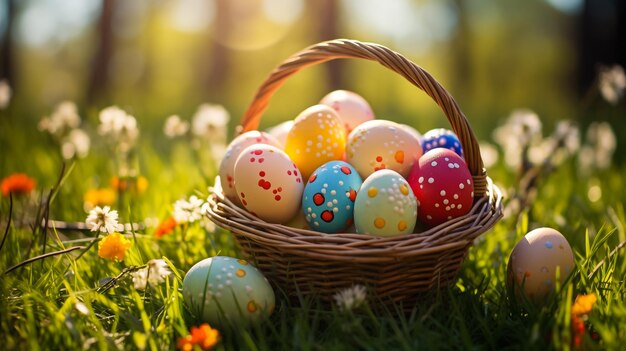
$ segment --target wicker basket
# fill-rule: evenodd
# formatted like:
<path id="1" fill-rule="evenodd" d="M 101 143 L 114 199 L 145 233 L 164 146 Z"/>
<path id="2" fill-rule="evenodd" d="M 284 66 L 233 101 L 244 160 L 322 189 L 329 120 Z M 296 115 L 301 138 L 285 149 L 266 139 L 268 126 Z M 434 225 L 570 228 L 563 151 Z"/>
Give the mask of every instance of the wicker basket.
<path id="1" fill-rule="evenodd" d="M 502 194 L 486 175 L 475 136 L 466 118 L 451 95 L 427 72 L 401 55 L 381 45 L 342 39 L 315 44 L 290 57 L 271 73 L 258 90 L 241 123 L 240 132 L 256 129 L 272 95 L 291 75 L 308 66 L 339 58 L 357 58 L 375 61 L 397 73 L 425 92 L 439 105 L 462 144 L 466 160 L 474 180 L 475 198 L 471 212 L 463 217 L 450 220 L 426 231 L 403 236 L 380 237 L 351 233 L 328 234 L 264 222 L 231 202 L 217 189 L 213 189 L 209 197 L 208 217 L 219 226 L 232 232 L 244 256 L 256 264 L 274 285 L 280 288 L 290 297 L 313 295 L 327 301 L 341 289 L 357 284 L 365 285 L 383 302 L 402 302 L 406 306 L 411 306 L 421 294 L 454 283 L 461 264 L 475 238 L 491 228 L 502 216 Z"/>

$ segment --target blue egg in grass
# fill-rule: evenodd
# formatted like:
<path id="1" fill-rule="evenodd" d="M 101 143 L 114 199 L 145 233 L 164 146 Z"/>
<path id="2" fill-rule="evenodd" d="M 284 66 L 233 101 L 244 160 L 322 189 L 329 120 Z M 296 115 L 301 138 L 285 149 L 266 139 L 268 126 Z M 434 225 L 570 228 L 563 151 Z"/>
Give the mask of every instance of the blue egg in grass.
<path id="1" fill-rule="evenodd" d="M 430 150 L 437 148 L 442 148 L 449 149 L 453 151 L 463 158 L 464 158 L 463 150 L 459 139 L 456 134 L 452 131 L 444 128 L 436 128 L 438 129 L 433 129 L 425 133 L 422 138 L 422 144 L 423 152 L 425 153 Z"/>
<path id="2" fill-rule="evenodd" d="M 362 183 L 361 177 L 353 166 L 343 161 L 330 161 L 316 169 L 310 177 L 305 187 L 302 202 L 302 207 L 308 225 L 313 230 L 326 233 L 335 233 L 344 231 L 353 224 L 354 203 L 358 191 Z"/>

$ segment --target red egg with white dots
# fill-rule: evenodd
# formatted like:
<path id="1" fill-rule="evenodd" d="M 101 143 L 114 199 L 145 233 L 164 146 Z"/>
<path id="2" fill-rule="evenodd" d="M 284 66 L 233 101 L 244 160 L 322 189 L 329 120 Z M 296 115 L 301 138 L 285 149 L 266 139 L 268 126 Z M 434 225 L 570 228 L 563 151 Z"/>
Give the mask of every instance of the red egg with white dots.
<path id="1" fill-rule="evenodd" d="M 304 187 L 302 176 L 298 168 L 285 152 L 273 146 L 264 144 L 258 144 L 247 147 L 242 151 L 235 164 L 234 171 L 235 187 L 238 197 L 244 208 L 261 219 L 273 223 L 287 223 L 295 216 L 299 209 Z"/>
<path id="2" fill-rule="evenodd" d="M 418 219 L 423 223 L 429 226 L 434 226 L 466 214 L 471 210 L 474 195 L 473 178 L 464 160 L 453 151 L 441 148 L 436 148 L 425 153 L 412 168 L 408 181 L 417 199 L 418 209 Z"/>

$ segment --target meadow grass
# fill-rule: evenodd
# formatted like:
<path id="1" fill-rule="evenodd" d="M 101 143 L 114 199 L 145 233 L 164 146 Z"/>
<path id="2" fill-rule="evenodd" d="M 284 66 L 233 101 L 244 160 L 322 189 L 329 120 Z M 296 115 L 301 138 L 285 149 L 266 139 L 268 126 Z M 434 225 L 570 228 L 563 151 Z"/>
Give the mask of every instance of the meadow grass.
<path id="1" fill-rule="evenodd" d="M 422 296 L 422 301 L 407 313 L 399 306 L 384 306 L 372 296 L 363 307 L 349 311 L 326 305 L 311 297 L 302 297 L 299 303 L 287 300 L 277 288 L 277 307 L 269 320 L 254 326 L 225 326 L 220 329 L 221 339 L 214 349 L 279 350 L 354 350 L 477 349 L 568 349 L 572 347 L 571 308 L 576 295 L 595 292 L 598 299 L 589 315 L 581 347 L 585 349 L 621 349 L 626 338 L 626 316 L 625 249 L 618 245 L 626 240 L 624 169 L 617 166 L 585 176 L 576 176 L 576 162 L 569 160 L 554 171 L 541 177 L 537 185 L 537 196 L 525 207 L 511 210 L 494 228 L 478 238 L 471 248 L 454 286 Z M 158 239 L 153 235 L 154 228 L 125 232 L 133 244 L 123 262 L 106 261 L 98 256 L 96 247 L 51 255 L 7 271 L 30 258 L 79 246 L 88 247 L 93 241 L 94 233 L 77 230 L 57 230 L 52 226 L 45 232 L 40 224 L 45 218 L 80 223 L 86 218 L 82 196 L 89 188 L 106 185 L 115 168 L 108 149 L 96 141 L 88 158 L 69 162 L 64 166 L 51 141 L 34 132 L 23 131 L 19 140 L 3 133 L 3 175 L 19 170 L 35 175 L 40 184 L 30 197 L 1 198 L 0 206 L 0 228 L 5 241 L 0 253 L 0 342 L 7 350 L 72 349 L 174 349 L 178 339 L 187 334 L 190 327 L 199 324 L 182 299 L 181 286 L 186 271 L 199 260 L 216 255 L 239 256 L 230 233 L 218 228 L 212 233 L 199 225 L 178 226 L 173 233 Z M 138 149 L 138 167 L 150 184 L 144 193 L 122 192 L 114 208 L 120 212 L 120 222 L 143 222 L 151 216 L 163 220 L 171 213 L 173 201 L 194 193 L 205 196 L 217 169 L 209 158 L 193 151 L 186 141 L 162 143 L 155 139 L 144 138 Z M 512 299 L 506 288 L 506 266 L 513 247 L 529 230 L 541 226 L 551 226 L 565 234 L 575 253 L 576 269 L 544 305 L 538 306 Z M 134 289 L 130 273 L 155 258 L 165 258 L 173 273 L 165 283 L 142 290 Z M 512 189 L 519 180 L 498 163 L 489 175 L 504 189 Z M 591 185 L 598 185 L 603 193 L 599 199 L 589 200 L 588 191 Z"/>

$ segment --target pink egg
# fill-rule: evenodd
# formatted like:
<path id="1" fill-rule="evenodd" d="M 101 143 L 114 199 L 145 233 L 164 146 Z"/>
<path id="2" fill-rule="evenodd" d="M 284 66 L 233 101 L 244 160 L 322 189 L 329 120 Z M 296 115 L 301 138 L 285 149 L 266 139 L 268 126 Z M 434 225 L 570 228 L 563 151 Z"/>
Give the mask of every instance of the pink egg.
<path id="1" fill-rule="evenodd" d="M 336 90 L 323 97 L 320 103 L 329 106 L 335 110 L 345 125 L 347 132 L 349 132 L 362 123 L 374 119 L 374 114 L 368 102 L 364 98 L 357 94 L 350 91 L 342 90 Z"/>
<path id="2" fill-rule="evenodd" d="M 220 182 L 225 196 L 239 205 L 237 194 L 235 188 L 235 182 L 234 171 L 235 163 L 242 151 L 247 147 L 256 144 L 266 144 L 278 147 L 280 147 L 281 143 L 268 133 L 255 131 L 249 131 L 238 136 L 229 144 L 220 165 L 218 173 L 220 177 Z"/>
<path id="3" fill-rule="evenodd" d="M 290 221 L 299 211 L 304 185 L 300 171 L 286 153 L 276 147 L 264 144 L 256 144 L 248 147 L 243 150 L 237 160 L 234 168 L 235 188 L 239 199 L 246 210 L 267 222 L 284 224 Z"/>
<path id="4" fill-rule="evenodd" d="M 453 151 L 441 148 L 436 148 L 425 153 L 413 167 L 408 179 L 410 185 L 417 199 L 418 207 L 418 217 L 421 222 L 429 226 L 434 226 L 451 219 L 465 215 L 471 210 L 474 195 L 473 180 L 470 172 L 464 160 Z"/>

